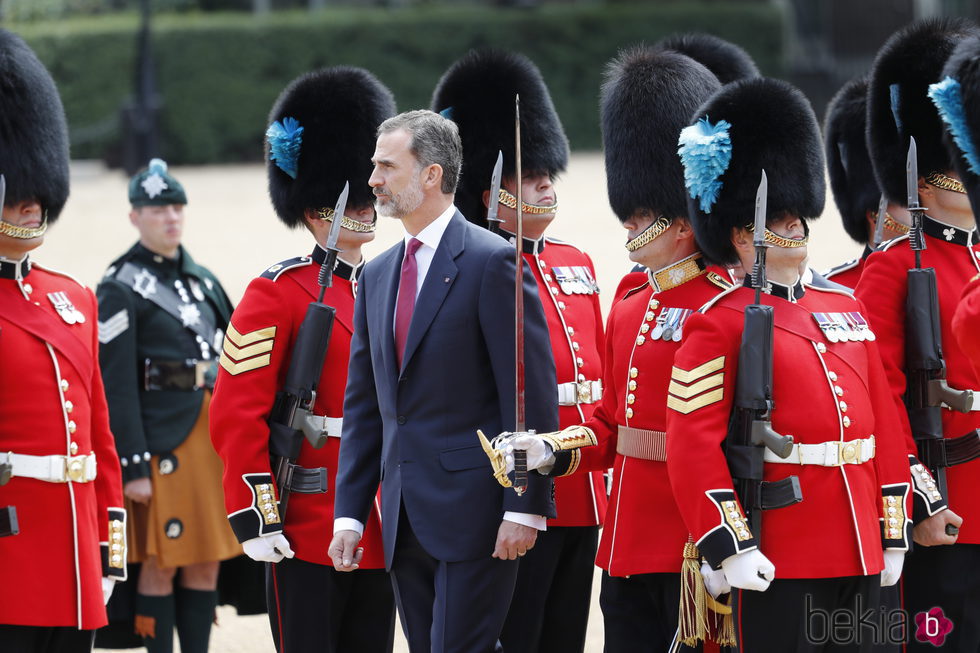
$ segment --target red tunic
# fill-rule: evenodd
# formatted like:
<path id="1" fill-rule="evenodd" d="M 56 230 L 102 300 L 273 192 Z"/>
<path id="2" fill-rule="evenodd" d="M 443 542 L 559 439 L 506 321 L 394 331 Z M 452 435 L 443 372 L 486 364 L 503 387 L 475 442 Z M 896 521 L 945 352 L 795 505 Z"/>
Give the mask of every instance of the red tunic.
<path id="1" fill-rule="evenodd" d="M 947 382 L 952 388 L 980 390 L 980 375 L 954 334 L 953 317 L 967 284 L 980 270 L 977 259 L 980 247 L 971 244 L 976 238 L 976 232 L 956 229 L 925 218 L 927 248 L 921 254 L 922 267 L 935 267 L 936 273 L 943 353 L 947 369 Z M 905 305 L 907 290 L 907 270 L 914 267 L 914 254 L 909 246 L 908 237 L 904 236 L 893 240 L 870 256 L 856 292 L 868 309 L 872 326 L 879 335 L 879 345 L 893 395 L 899 400 L 905 391 Z M 977 479 L 980 474 L 980 459 L 947 468 L 948 506 L 964 519 L 958 539 L 959 543 L 980 544 L 980 496 Z M 947 439 L 962 436 L 980 426 L 980 412 L 962 413 L 943 408 L 942 413 L 943 434 Z M 908 453 L 917 453 L 906 423 Z M 942 234 L 945 228 L 953 239 L 932 236 L 929 232 Z"/>
<path id="2" fill-rule="evenodd" d="M 125 579 L 125 529 L 120 467 L 109 425 L 108 414 L 98 361 L 97 306 L 94 293 L 69 277 L 36 265 L 23 279 L 0 278 L 0 452 L 35 456 L 96 454 L 97 474 L 92 482 L 52 482 L 15 476 L 0 488 L 0 506 L 15 505 L 20 529 L 19 535 L 0 538 L 0 578 L 5 589 L 0 595 L 0 623 L 33 626 L 64 626 L 95 630 L 107 623 L 102 590 L 102 576 Z M 108 564 L 110 520 L 116 521 L 120 559 L 115 567 Z M 65 298 L 85 320 L 69 323 L 53 304 Z"/>
<path id="3" fill-rule="evenodd" d="M 548 326 L 559 384 L 587 383 L 601 380 L 604 339 L 600 305 L 594 265 L 588 255 L 573 245 L 548 237 L 536 242 L 526 241 L 524 256 L 534 273 Z M 593 526 L 602 524 L 607 502 L 605 488 L 601 471 L 555 479 L 555 495 L 557 518 L 548 520 L 548 526 Z M 591 417 L 597 405 L 590 397 L 587 403 L 559 406 L 560 428 L 580 424 Z"/>
<path id="4" fill-rule="evenodd" d="M 682 341 L 652 339 L 650 330 L 656 325 L 657 316 L 671 308 L 695 311 L 729 285 L 722 270 L 714 270 L 667 290 L 656 293 L 648 281 L 614 305 L 608 320 L 604 378 L 606 393 L 600 406 L 586 424 L 596 435 L 599 446 L 582 450 L 584 468 L 614 466 L 612 489 L 606 522 L 599 545 L 596 564 L 614 576 L 648 573 L 678 573 L 681 568 L 683 548 L 689 534 L 677 509 L 667 475 L 666 463 L 621 455 L 616 452 L 618 426 L 658 431 L 666 431 L 666 396 L 673 358 Z"/>
<path id="5" fill-rule="evenodd" d="M 856 288 L 867 260 L 866 256 L 861 258 L 853 259 L 832 268 L 824 272 L 823 276 L 827 279 L 844 286 L 852 289 Z"/>
<path id="6" fill-rule="evenodd" d="M 973 365 L 979 376 L 980 374 L 980 334 L 980 275 L 977 275 L 968 283 L 963 292 L 962 299 L 957 307 L 953 318 L 952 329 L 959 345 Z"/>
<path id="7" fill-rule="evenodd" d="M 284 529 L 279 522 L 258 527 L 259 521 L 248 521 L 236 515 L 250 515 L 257 499 L 247 478 L 271 482 L 268 418 L 277 393 L 284 384 L 295 339 L 310 302 L 315 301 L 319 291 L 317 279 L 320 267 L 308 256 L 274 265 L 264 274 L 251 282 L 232 317 L 210 410 L 211 438 L 225 466 L 223 479 L 227 512 L 240 541 L 282 529 L 299 559 L 319 564 L 331 564 L 326 550 L 333 530 L 333 495 L 340 441 L 332 432 L 325 446 L 317 451 L 304 439 L 297 464 L 306 468 L 327 467 L 327 492 L 323 494 L 290 494 Z M 337 310 L 314 407 L 315 415 L 341 418 L 352 333 L 355 286 L 350 279 L 350 268 L 340 261 L 331 286 L 322 301 Z M 374 507 L 359 545 L 365 548 L 361 568 L 378 569 L 384 566 L 378 505 Z M 348 279 L 339 273 L 346 268 Z"/>
<path id="8" fill-rule="evenodd" d="M 798 475 L 804 501 L 793 505 L 763 512 L 760 543 L 749 529 L 739 506 L 724 503 L 734 498 L 732 480 L 722 449 L 732 409 L 745 306 L 754 302 L 754 291 L 742 286 L 720 296 L 715 303 L 688 321 L 686 341 L 676 355 L 668 404 L 667 429 L 668 472 L 681 514 L 704 555 L 715 567 L 730 555 L 757 547 L 775 564 L 777 578 L 823 578 L 877 574 L 883 567 L 882 548 L 905 548 L 910 527 L 905 517 L 910 507 L 909 474 L 897 405 L 892 400 L 875 341 L 830 342 L 818 326 L 814 313 L 865 313 L 863 306 L 847 293 L 809 288 L 797 302 L 763 294 L 763 303 L 775 306 L 772 427 L 779 433 L 792 435 L 797 443 L 849 442 L 875 435 L 875 458 L 863 463 L 831 466 L 765 463 L 764 481 L 777 481 L 791 475 Z M 883 540 L 882 523 L 885 495 L 894 496 L 893 531 Z"/>

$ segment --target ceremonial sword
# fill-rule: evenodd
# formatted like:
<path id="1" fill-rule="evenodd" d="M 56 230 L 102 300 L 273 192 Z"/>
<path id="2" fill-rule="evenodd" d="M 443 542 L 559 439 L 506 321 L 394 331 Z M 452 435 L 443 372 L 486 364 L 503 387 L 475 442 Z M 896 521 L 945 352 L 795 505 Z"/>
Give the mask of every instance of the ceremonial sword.
<path id="1" fill-rule="evenodd" d="M 520 102 L 518 93 L 515 97 L 515 144 L 516 156 L 515 175 L 516 197 L 516 237 L 515 241 L 516 259 L 515 288 L 515 383 L 516 390 L 515 403 L 515 433 L 526 433 L 525 394 L 524 325 L 523 268 L 523 215 L 522 192 Z M 514 456 L 514 489 L 520 497 L 528 486 L 527 451 L 518 449 L 513 452 Z M 492 198 L 494 205 L 498 198 Z"/>

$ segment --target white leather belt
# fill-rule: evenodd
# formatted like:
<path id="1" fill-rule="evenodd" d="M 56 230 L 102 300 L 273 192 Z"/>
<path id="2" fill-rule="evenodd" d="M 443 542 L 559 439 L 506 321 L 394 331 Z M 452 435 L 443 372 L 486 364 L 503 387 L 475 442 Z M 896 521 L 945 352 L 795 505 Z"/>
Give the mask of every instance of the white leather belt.
<path id="1" fill-rule="evenodd" d="M 815 465 L 831 467 L 847 464 L 862 464 L 874 458 L 875 454 L 875 439 L 872 435 L 867 438 L 845 442 L 837 441 L 831 441 L 818 444 L 794 444 L 788 457 L 782 459 L 766 447 L 764 454 L 764 461 L 768 463 L 778 463 L 804 465 Z"/>
<path id="2" fill-rule="evenodd" d="M 306 419 L 309 423 L 321 432 L 326 433 L 328 437 L 333 437 L 340 438 L 342 432 L 343 418 L 322 416 L 320 415 L 311 415 Z"/>
<path id="3" fill-rule="evenodd" d="M 602 384 L 601 380 L 593 381 L 585 380 L 587 381 L 560 383 L 557 385 L 559 406 L 572 406 L 580 404 L 590 404 L 598 402 L 602 396 Z"/>
<path id="4" fill-rule="evenodd" d="M 43 481 L 57 483 L 73 482 L 80 483 L 90 482 L 96 478 L 96 458 L 94 452 L 87 455 L 72 456 L 60 455 L 37 456 L 8 453 L 0 453 L 0 463 L 8 463 L 11 467 L 11 477 L 31 478 Z"/>

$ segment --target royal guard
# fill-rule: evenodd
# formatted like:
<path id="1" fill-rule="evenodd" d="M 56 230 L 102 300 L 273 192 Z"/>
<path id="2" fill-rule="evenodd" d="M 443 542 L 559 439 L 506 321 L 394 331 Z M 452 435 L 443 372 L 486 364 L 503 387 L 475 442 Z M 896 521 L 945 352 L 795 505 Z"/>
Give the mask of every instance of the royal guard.
<path id="1" fill-rule="evenodd" d="M 978 107 L 980 100 L 980 77 L 977 73 L 976 63 L 980 54 L 980 37 L 966 38 L 959 44 L 944 68 L 943 79 L 939 84 L 944 91 L 940 96 L 948 99 L 936 102 L 950 137 L 946 142 L 954 163 L 954 168 L 964 182 L 975 218 L 980 215 L 980 156 L 980 127 L 977 123 Z M 951 327 L 959 345 L 980 375 L 980 338 L 976 338 L 980 330 L 980 273 L 968 283 L 956 308 Z"/>
<path id="2" fill-rule="evenodd" d="M 761 78 L 728 85 L 700 107 L 679 138 L 691 219 L 704 256 L 720 265 L 742 264 L 747 283 L 719 295 L 686 322 L 684 340 L 674 359 L 667 395 L 667 467 L 678 508 L 698 549 L 708 563 L 707 589 L 712 595 L 733 588 L 734 631 L 740 650 L 809 651 L 826 642 L 827 633 L 808 630 L 808 611 L 879 605 L 879 586 L 897 583 L 907 545 L 910 485 L 898 407 L 890 392 L 864 306 L 846 292 L 818 288 L 801 282 L 801 270 L 807 255 L 807 220 L 822 213 L 825 194 L 822 148 L 815 116 L 803 94 L 784 82 Z M 852 640 L 839 650 L 857 650 Z"/>
<path id="3" fill-rule="evenodd" d="M 181 243 L 187 197 L 183 187 L 161 159 L 154 159 L 129 181 L 130 221 L 139 233 L 139 242 L 110 265 L 98 287 L 100 360 L 129 512 L 130 562 L 140 563 L 136 591 L 134 629 L 151 653 L 170 653 L 175 628 L 185 652 L 207 651 L 216 603 L 219 562 L 241 555 L 241 549 L 223 518 L 220 496 L 220 462 L 209 440 L 207 412 L 223 336 L 233 307 L 214 274 L 194 261 Z"/>
<path id="4" fill-rule="evenodd" d="M 360 544 L 359 571 L 349 574 L 337 572 L 326 555 L 334 520 L 334 486 L 340 442 L 357 279 L 363 264 L 361 246 L 373 240 L 376 217 L 369 180 L 377 126 L 396 111 L 391 92 L 367 71 L 351 67 L 333 67 L 305 74 L 286 87 L 271 110 L 266 138 L 266 159 L 270 195 L 277 217 L 289 228 L 305 227 L 316 241 L 311 254 L 273 264 L 251 282 L 228 327 L 211 415 L 212 439 L 224 463 L 224 492 L 229 521 L 249 557 L 267 563 L 268 616 L 279 653 L 356 651 L 366 653 L 392 651 L 395 605 L 389 578 L 385 571 L 378 506 L 372 512 Z M 334 312 L 328 322 L 314 322 L 307 314 Z M 300 393 L 306 403 L 297 407 Z"/>
<path id="5" fill-rule="evenodd" d="M 532 271 L 547 321 L 557 372 L 557 397 L 560 425 L 569 426 L 589 419 L 603 394 L 601 356 L 604 349 L 603 330 L 595 268 L 589 255 L 572 244 L 544 235 L 559 211 L 554 182 L 568 164 L 568 142 L 546 86 L 536 66 L 524 56 L 506 51 L 472 51 L 449 67 L 433 93 L 432 110 L 442 112 L 457 124 L 462 142 L 464 166 L 455 198 L 456 207 L 469 219 L 515 243 L 518 183 L 522 200 L 524 258 Z M 551 519 L 521 562 L 510 610 L 500 640 L 506 651 L 584 650 L 598 533 L 606 507 L 606 492 L 601 471 L 560 480 L 555 485 L 557 518 Z M 520 95 L 521 179 L 517 178 L 515 136 L 515 99 Z M 490 188 L 498 153 L 503 154 L 499 190 Z"/>
<path id="6" fill-rule="evenodd" d="M 654 46 L 660 49 L 669 50 L 685 55 L 706 67 L 723 85 L 742 79 L 756 78 L 761 74 L 751 56 L 741 47 L 714 35 L 702 32 L 691 32 L 671 35 L 657 42 Z M 630 290 L 646 282 L 646 269 L 638 264 L 620 280 L 613 297 L 614 302 L 618 301 Z"/>
<path id="7" fill-rule="evenodd" d="M 857 243 L 865 247 L 861 256 L 836 266 L 823 273 L 824 277 L 847 288 L 855 289 L 868 256 L 873 250 L 884 242 L 908 233 L 910 217 L 906 209 L 899 204 L 885 201 L 884 212 L 880 214 L 881 195 L 868 153 L 866 142 L 867 77 L 859 77 L 848 82 L 840 89 L 828 105 L 824 129 L 825 149 L 831 189 L 846 233 Z"/>
<path id="8" fill-rule="evenodd" d="M 629 260 L 645 267 L 644 283 L 614 305 L 608 321 L 603 380 L 607 392 L 590 420 L 565 429 L 560 438 L 585 431 L 599 446 L 552 453 L 553 434 L 515 439 L 513 448 L 528 448 L 528 466 L 557 476 L 613 467 L 612 492 L 596 562 L 604 571 L 600 599 L 603 614 L 606 651 L 668 651 L 677 629 L 681 566 L 688 532 L 676 508 L 667 476 L 665 439 L 667 386 L 674 355 L 683 340 L 685 320 L 715 295 L 730 287 L 725 270 L 707 266 L 697 247 L 688 218 L 682 167 L 677 157 L 676 138 L 691 113 L 722 85 L 704 66 L 681 54 L 652 47 L 640 47 L 625 51 L 608 64 L 600 102 L 608 191 L 612 208 L 628 232 Z M 651 506 L 656 506 L 657 519 L 647 519 Z"/>
<path id="9" fill-rule="evenodd" d="M 916 490 L 914 539 L 918 545 L 909 558 L 903 586 L 904 609 L 912 616 L 940 605 L 954 627 L 946 643 L 958 651 L 975 650 L 980 646 L 980 631 L 970 629 L 979 587 L 961 572 L 980 563 L 980 502 L 977 498 L 980 447 L 976 446 L 980 414 L 953 399 L 963 391 L 980 389 L 980 377 L 958 342 L 950 325 L 966 284 L 980 272 L 975 221 L 966 192 L 955 170 L 955 158 L 944 146 L 943 122 L 929 95 L 930 85 L 941 81 L 944 66 L 958 43 L 979 33 L 973 23 L 965 20 L 932 20 L 918 22 L 894 34 L 878 53 L 871 74 L 868 99 L 869 149 L 876 177 L 888 200 L 915 209 L 921 228 L 894 240 L 869 257 L 857 289 L 857 296 L 866 304 L 895 400 L 905 400 L 910 425 L 908 447 Z M 933 643 L 917 641 L 911 627 L 909 649 L 926 650 Z M 944 385 L 954 396 L 937 397 L 928 388 L 942 390 Z M 920 289 L 919 279 L 930 278 L 931 288 Z M 928 335 L 922 329 L 933 324 Z"/>
<path id="10" fill-rule="evenodd" d="M 28 254 L 42 244 L 47 228 L 57 220 L 69 193 L 68 133 L 63 107 L 52 78 L 27 45 L 16 35 L 0 29 L 0 198 L 0 368 L 0 500 L 4 519 L 0 521 L 0 576 L 5 590 L 0 595 L 0 649 L 22 653 L 78 653 L 92 650 L 94 631 L 107 623 L 105 605 L 116 581 L 126 579 L 126 533 L 119 459 L 116 455 L 98 360 L 97 304 L 93 293 L 69 276 L 34 263 Z"/>

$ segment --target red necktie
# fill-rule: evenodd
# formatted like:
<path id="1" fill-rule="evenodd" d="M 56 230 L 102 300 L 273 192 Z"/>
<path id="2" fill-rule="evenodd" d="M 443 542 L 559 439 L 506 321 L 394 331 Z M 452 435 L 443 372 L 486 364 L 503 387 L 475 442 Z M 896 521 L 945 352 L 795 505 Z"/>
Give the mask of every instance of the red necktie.
<path id="1" fill-rule="evenodd" d="M 397 358 L 400 367 L 402 363 L 407 337 L 416 299 L 418 269 L 415 257 L 416 252 L 423 243 L 415 237 L 408 242 L 406 253 L 402 265 L 395 320 L 395 343 Z"/>

